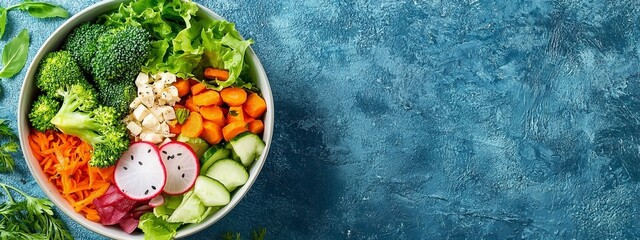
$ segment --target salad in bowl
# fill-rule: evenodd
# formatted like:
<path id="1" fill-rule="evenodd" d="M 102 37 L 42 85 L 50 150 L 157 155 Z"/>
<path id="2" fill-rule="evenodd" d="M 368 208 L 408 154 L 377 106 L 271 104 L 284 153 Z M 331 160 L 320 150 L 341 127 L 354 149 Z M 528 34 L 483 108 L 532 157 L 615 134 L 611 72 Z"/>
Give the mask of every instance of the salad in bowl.
<path id="1" fill-rule="evenodd" d="M 136 0 L 99 3 L 76 15 L 56 31 L 39 51 L 27 74 L 20 99 L 20 137 L 29 167 L 38 183 L 57 206 L 77 222 L 100 234 L 114 238 L 169 239 L 186 236 L 214 223 L 234 207 L 249 189 L 264 163 L 269 146 L 273 127 L 273 103 L 266 75 L 250 46 L 254 41 L 243 39 L 234 24 L 224 20 L 209 10 L 191 1 L 175 0 Z"/>

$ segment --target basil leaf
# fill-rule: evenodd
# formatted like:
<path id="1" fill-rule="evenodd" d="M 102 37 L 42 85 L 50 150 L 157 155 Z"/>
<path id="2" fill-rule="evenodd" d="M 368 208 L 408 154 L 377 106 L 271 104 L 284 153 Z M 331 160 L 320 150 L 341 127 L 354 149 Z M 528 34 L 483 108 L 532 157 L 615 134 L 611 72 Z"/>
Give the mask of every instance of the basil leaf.
<path id="1" fill-rule="evenodd" d="M 3 67 L 0 71 L 0 78 L 8 78 L 12 77 L 21 71 L 25 65 L 28 57 L 28 51 L 30 38 L 29 37 L 29 33 L 27 29 L 23 29 L 17 36 L 9 41 L 5 46 L 2 52 L 2 61 Z"/>
<path id="2" fill-rule="evenodd" d="M 0 39 L 1 39 L 5 30 L 6 25 L 7 21 L 7 10 L 4 8 L 0 7 Z"/>
<path id="3" fill-rule="evenodd" d="M 49 18 L 56 17 L 65 18 L 69 17 L 69 13 L 63 8 L 59 6 L 53 4 L 42 2 L 24 2 L 17 5 L 16 8 L 28 12 L 32 16 L 38 18 Z"/>

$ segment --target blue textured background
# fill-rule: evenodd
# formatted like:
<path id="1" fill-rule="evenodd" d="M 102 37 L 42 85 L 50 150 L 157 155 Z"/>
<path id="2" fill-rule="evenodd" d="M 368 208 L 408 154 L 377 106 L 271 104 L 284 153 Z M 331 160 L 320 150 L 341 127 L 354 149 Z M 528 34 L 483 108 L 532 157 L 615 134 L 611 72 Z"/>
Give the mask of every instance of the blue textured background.
<path id="1" fill-rule="evenodd" d="M 230 0 L 226 1 L 197 1 L 237 24 L 242 34 L 257 41 L 254 47 L 270 77 L 276 108 L 276 128 L 270 156 L 260 177 L 245 199 L 222 221 L 191 239 L 209 239 L 231 229 L 245 233 L 258 226 L 266 226 L 270 239 L 290 239 L 577 238 L 639 238 L 640 136 L 639 10 L 637 1 L 466 0 L 462 1 L 362 1 Z M 64 20 L 35 20 L 20 12 L 10 12 L 8 29 L 0 43 L 0 48 L 24 26 L 32 30 L 31 57 L 46 39 Z M 1 82 L 4 91 L 0 117 L 15 120 L 15 112 L 22 75 Z M 18 159 L 17 173 L 0 176 L 3 181 L 21 180 L 21 187 L 38 196 L 44 195 L 33 181 L 22 159 Z M 77 239 L 93 239 L 99 237 L 65 218 Z M 91 1 L 53 1 L 74 13 L 90 5 Z"/>

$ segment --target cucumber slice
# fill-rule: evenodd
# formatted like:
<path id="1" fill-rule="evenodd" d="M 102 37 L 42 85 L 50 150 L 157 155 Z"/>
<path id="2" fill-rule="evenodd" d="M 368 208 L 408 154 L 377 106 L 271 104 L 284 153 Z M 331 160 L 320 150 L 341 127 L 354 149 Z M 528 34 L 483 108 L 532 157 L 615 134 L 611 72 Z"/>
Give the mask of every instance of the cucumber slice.
<path id="1" fill-rule="evenodd" d="M 177 223 L 196 223 L 200 221 L 205 213 L 206 209 L 202 202 L 191 189 L 189 192 L 185 194 L 183 200 L 167 220 L 168 222 Z"/>
<path id="2" fill-rule="evenodd" d="M 202 159 L 201 157 L 201 163 L 204 163 L 211 159 L 219 160 L 222 159 L 229 158 L 231 152 L 229 149 L 225 149 L 223 146 L 219 145 L 212 145 L 204 154 Z"/>
<path id="3" fill-rule="evenodd" d="M 193 138 L 187 137 L 181 134 L 176 138 L 177 141 L 186 143 L 186 144 L 190 146 L 194 152 L 199 159 L 202 159 L 203 155 L 205 152 L 209 147 L 208 143 L 204 140 L 201 138 Z"/>
<path id="4" fill-rule="evenodd" d="M 205 175 L 218 181 L 224 185 L 230 192 L 234 190 L 239 186 L 245 184 L 248 179 L 249 175 L 243 165 L 233 160 L 227 159 L 217 161 L 210 166 Z"/>
<path id="5" fill-rule="evenodd" d="M 194 188 L 194 192 L 202 202 L 206 206 L 222 206 L 227 205 L 230 201 L 230 194 L 226 187 L 218 181 L 209 177 L 205 176 L 198 176 Z"/>
<path id="6" fill-rule="evenodd" d="M 236 137 L 230 141 L 233 151 L 245 167 L 249 167 L 260 155 L 265 147 L 265 144 L 259 136 L 253 133 L 249 132 L 245 132 L 240 134 Z"/>
<path id="7" fill-rule="evenodd" d="M 208 160 L 203 164 L 202 165 L 200 171 L 200 175 L 206 175 L 206 173 L 210 166 L 214 163 L 220 159 L 216 159 L 212 158 Z"/>

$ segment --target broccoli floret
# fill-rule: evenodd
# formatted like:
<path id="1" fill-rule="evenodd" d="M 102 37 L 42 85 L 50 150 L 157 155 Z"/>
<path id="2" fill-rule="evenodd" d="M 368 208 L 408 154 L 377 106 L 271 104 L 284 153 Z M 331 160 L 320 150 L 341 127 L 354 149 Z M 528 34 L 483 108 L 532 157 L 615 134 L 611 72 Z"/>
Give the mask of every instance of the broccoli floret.
<path id="1" fill-rule="evenodd" d="M 36 77 L 36 86 L 47 94 L 54 96 L 58 90 L 68 85 L 79 83 L 84 84 L 88 84 L 88 81 L 86 80 L 79 67 L 74 60 L 70 52 L 66 51 L 58 51 L 47 54 L 41 62 Z"/>
<path id="2" fill-rule="evenodd" d="M 124 151 L 126 151 L 129 145 L 129 140 L 126 129 L 123 122 L 119 120 L 115 108 L 98 105 L 95 90 L 88 85 L 80 84 L 74 84 L 58 91 L 58 94 L 64 98 L 60 109 L 51 120 L 52 124 L 63 133 L 73 135 L 78 137 L 93 147 L 93 153 L 89 165 L 99 167 L 106 167 L 114 165 Z"/>
<path id="3" fill-rule="evenodd" d="M 51 122 L 51 119 L 55 116 L 58 111 L 60 107 L 60 102 L 48 95 L 40 95 L 36 101 L 32 104 L 31 111 L 28 116 L 32 126 L 38 131 L 44 131 L 49 130 L 54 128 L 54 126 Z"/>
<path id="4" fill-rule="evenodd" d="M 125 81 L 123 82 L 113 82 L 104 86 L 99 86 L 99 98 L 102 104 L 112 107 L 116 110 L 117 115 L 123 117 L 128 114 L 130 109 L 129 104 L 134 100 L 137 95 L 137 88 L 133 81 Z"/>
<path id="5" fill-rule="evenodd" d="M 73 32 L 68 36 L 62 49 L 70 51 L 77 63 L 85 73 L 89 74 L 91 71 L 91 60 L 94 56 L 97 49 L 97 39 L 110 28 L 100 24 L 86 23 L 73 30 Z"/>
<path id="6" fill-rule="evenodd" d="M 99 86 L 105 86 L 113 82 L 124 81 L 133 81 L 141 69 L 148 57 L 150 49 L 150 35 L 148 31 L 144 29 L 128 25 L 122 27 L 110 29 L 99 37 L 97 43 L 97 51 L 91 62 L 92 76 Z"/>

